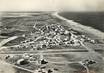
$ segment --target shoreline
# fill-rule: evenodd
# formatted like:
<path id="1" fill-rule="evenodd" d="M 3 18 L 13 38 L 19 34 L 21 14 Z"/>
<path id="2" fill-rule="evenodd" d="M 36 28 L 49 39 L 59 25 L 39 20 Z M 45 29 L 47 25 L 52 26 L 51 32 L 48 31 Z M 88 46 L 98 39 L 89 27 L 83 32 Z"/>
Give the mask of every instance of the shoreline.
<path id="1" fill-rule="evenodd" d="M 55 12 L 54 14 L 53 12 L 53 15 L 64 21 L 65 21 L 71 25 L 72 26 L 79 29 L 79 30 L 82 29 L 85 31 L 94 35 L 101 39 L 104 39 L 104 33 L 96 29 L 89 26 L 86 26 L 79 23 L 75 22 L 72 20 L 70 20 L 60 15 L 59 16 L 59 12 Z"/>

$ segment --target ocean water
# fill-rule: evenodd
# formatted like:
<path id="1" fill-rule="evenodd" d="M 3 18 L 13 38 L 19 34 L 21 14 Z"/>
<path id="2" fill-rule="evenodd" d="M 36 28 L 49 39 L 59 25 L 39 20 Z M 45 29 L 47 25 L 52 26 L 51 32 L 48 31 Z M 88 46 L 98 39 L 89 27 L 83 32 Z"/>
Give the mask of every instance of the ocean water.
<path id="1" fill-rule="evenodd" d="M 74 20 L 76 22 L 81 23 L 81 24 L 86 26 L 90 26 L 103 32 L 104 32 L 104 12 L 61 12 L 58 14 L 70 20 Z"/>

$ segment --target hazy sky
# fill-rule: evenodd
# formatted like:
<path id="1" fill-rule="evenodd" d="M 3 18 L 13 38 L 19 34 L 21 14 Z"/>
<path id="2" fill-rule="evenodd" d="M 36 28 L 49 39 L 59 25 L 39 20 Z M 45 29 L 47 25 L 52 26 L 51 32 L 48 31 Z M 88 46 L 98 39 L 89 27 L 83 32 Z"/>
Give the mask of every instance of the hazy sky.
<path id="1" fill-rule="evenodd" d="M 104 11 L 104 0 L 0 0 L 0 11 L 21 11 L 19 10 L 24 11 L 33 11 L 31 10 L 36 11 L 47 11 L 45 10 L 50 11 L 64 11 L 62 10 L 69 11 Z"/>

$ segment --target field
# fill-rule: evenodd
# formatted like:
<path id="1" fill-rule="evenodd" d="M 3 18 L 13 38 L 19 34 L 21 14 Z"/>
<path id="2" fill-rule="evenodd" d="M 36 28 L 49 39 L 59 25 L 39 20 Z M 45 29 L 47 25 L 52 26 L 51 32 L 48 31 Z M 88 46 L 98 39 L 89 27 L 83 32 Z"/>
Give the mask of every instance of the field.
<path id="1" fill-rule="evenodd" d="M 0 69 L 0 73 L 9 73 L 6 71 L 4 71 L 5 66 L 10 66 L 10 73 L 103 73 L 104 71 L 104 61 L 103 63 L 104 57 L 104 38 L 101 39 L 99 35 L 94 34 L 92 30 L 93 28 L 90 28 L 91 30 L 87 30 L 87 27 L 79 27 L 79 25 L 74 25 L 70 22 L 68 23 L 67 21 L 63 20 L 59 17 L 58 16 L 53 14 L 55 12 L 6 12 L 1 16 L 0 23 Z"/>

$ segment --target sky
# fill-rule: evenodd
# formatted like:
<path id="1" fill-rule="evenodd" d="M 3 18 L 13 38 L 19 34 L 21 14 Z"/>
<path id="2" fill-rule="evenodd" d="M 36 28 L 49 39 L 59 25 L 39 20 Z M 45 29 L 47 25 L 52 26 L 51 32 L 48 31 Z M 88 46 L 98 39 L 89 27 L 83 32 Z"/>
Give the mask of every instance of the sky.
<path id="1" fill-rule="evenodd" d="M 104 11 L 104 0 L 0 0 L 0 11 Z"/>

